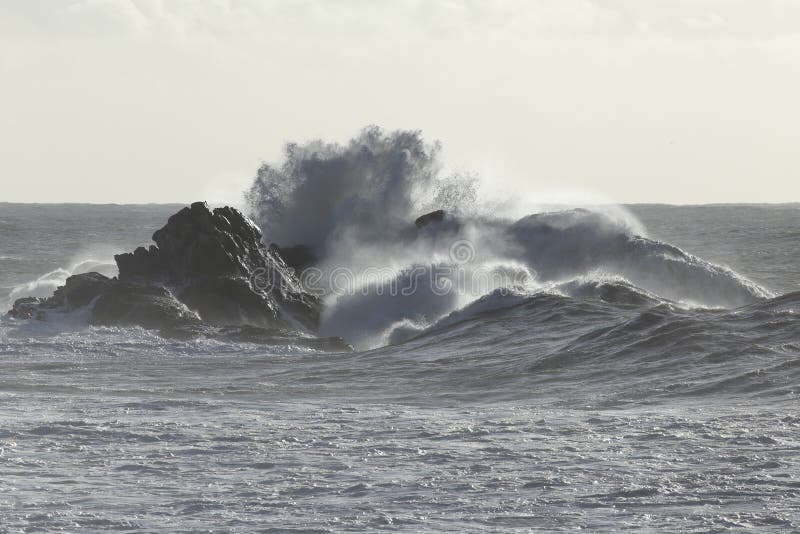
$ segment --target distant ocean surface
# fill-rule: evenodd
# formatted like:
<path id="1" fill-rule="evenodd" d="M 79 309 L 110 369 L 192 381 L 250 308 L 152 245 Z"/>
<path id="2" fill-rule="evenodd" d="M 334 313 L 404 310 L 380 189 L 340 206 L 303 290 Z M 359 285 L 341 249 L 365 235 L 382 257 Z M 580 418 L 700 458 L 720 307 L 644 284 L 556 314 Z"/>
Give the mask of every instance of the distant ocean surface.
<path id="1" fill-rule="evenodd" d="M 798 531 L 800 523 L 800 205 L 722 205 L 686 207 L 635 205 L 626 207 L 653 240 L 670 245 L 646 251 L 648 262 L 667 260 L 647 290 L 609 273 L 595 273 L 502 299 L 487 294 L 400 344 L 332 355 L 292 346 L 267 346 L 209 340 L 175 341 L 138 328 L 90 327 L 80 312 L 56 322 L 0 319 L 0 532 L 115 530 L 336 532 L 362 530 L 440 531 L 548 531 L 644 529 L 650 531 Z M 47 296 L 71 274 L 92 271 L 115 275 L 114 254 L 150 244 L 150 237 L 181 205 L 42 205 L 0 204 L 0 306 L 5 312 L 16 297 Z M 710 306 L 676 301 L 657 289 L 704 288 L 688 271 L 674 270 L 680 250 L 730 270 L 709 272 L 708 284 L 726 276 L 760 298 L 742 305 Z M 637 276 L 648 280 L 646 262 Z"/>

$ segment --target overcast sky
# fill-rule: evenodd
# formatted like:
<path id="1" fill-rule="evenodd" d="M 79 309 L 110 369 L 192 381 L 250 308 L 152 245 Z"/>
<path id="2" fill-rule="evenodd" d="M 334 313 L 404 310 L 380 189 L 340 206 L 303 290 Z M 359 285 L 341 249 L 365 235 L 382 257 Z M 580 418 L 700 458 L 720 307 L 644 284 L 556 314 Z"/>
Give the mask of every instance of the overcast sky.
<path id="1" fill-rule="evenodd" d="M 243 188 L 262 161 L 277 161 L 285 142 L 315 137 L 344 142 L 365 125 L 422 130 L 427 139 L 442 141 L 448 167 L 478 172 L 489 191 L 545 198 L 575 195 L 624 202 L 667 202 L 674 203 L 800 201 L 800 2 L 764 0 L 483 0 L 197 0 L 0 0 L 0 201 L 186 202 L 201 198 L 221 202 Z"/>

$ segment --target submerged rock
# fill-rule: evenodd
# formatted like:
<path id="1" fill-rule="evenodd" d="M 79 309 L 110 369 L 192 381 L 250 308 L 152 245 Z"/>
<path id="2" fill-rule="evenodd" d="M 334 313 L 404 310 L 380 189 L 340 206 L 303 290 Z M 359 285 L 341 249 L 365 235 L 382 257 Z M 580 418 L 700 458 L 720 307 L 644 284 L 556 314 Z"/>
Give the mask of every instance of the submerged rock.
<path id="1" fill-rule="evenodd" d="M 245 327 L 266 330 L 260 335 L 249 334 L 243 337 L 254 339 L 275 339 L 276 328 L 284 338 L 299 334 L 307 341 L 318 327 L 321 303 L 317 297 L 303 290 L 299 281 L 277 250 L 268 249 L 261 243 L 261 231 L 237 210 L 227 207 L 210 210 L 205 203 L 197 202 L 170 217 L 166 225 L 152 235 L 155 245 L 115 256 L 120 276 L 112 279 L 97 273 L 88 273 L 71 276 L 49 299 L 19 299 L 9 314 L 18 318 L 45 318 L 49 311 L 71 311 L 85 307 L 90 308 L 90 322 L 95 325 L 118 326 L 137 326 L 159 330 L 165 335 L 187 337 L 200 334 L 230 337 L 229 327 Z M 347 346 L 341 341 L 327 339 L 321 344 L 329 346 Z"/>

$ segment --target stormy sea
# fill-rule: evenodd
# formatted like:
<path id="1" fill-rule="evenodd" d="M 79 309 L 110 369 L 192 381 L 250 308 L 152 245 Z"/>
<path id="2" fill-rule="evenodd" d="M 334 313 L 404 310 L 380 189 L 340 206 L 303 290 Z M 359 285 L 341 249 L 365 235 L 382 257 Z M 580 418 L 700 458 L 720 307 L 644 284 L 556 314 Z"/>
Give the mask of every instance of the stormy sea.
<path id="1" fill-rule="evenodd" d="M 517 198 L 484 198 L 474 176 L 443 172 L 437 147 L 413 132 L 388 133 L 370 128 L 348 143 L 288 145 L 282 163 L 262 166 L 238 205 L 227 208 L 205 204 L 155 205 L 0 204 L 0 532 L 123 530 L 150 531 L 548 531 L 641 529 L 649 531 L 793 531 L 800 523 L 800 205 L 540 205 Z"/>

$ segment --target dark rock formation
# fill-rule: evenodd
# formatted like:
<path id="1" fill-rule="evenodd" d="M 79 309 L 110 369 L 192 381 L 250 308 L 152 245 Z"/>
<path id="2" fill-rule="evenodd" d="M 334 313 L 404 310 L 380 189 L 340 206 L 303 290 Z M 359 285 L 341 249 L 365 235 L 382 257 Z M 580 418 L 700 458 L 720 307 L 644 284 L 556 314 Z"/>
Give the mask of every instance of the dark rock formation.
<path id="1" fill-rule="evenodd" d="M 115 282 L 99 296 L 92 309 L 90 324 L 105 326 L 140 326 L 147 329 L 172 330 L 194 326 L 199 327 L 202 323 L 197 315 L 180 302 L 165 287 L 135 284 L 124 282 Z"/>
<path id="2" fill-rule="evenodd" d="M 114 256 L 119 268 L 119 280 L 129 282 L 156 281 L 174 288 L 175 296 L 198 314 L 203 321 L 216 325 L 238 325 L 247 324 L 260 326 L 301 324 L 305 329 L 314 330 L 318 322 L 321 305 L 318 299 L 302 290 L 298 281 L 274 252 L 266 249 L 262 243 L 260 230 L 239 212 L 231 207 L 218 208 L 210 211 L 205 203 L 198 202 L 170 217 L 167 224 L 152 235 L 156 245 L 146 249 L 141 247 L 132 253 Z"/>
<path id="3" fill-rule="evenodd" d="M 277 302 L 268 295 L 253 289 L 245 280 L 238 278 L 219 277 L 194 281 L 179 292 L 180 300 L 190 308 L 197 311 L 205 322 L 216 325 L 251 325 L 264 327 L 277 326 L 288 326 L 288 322 Z M 314 314 L 304 318 L 298 313 L 298 321 L 307 320 L 309 329 L 313 329 L 318 316 L 316 310 L 307 309 L 303 311 Z"/>
<path id="4" fill-rule="evenodd" d="M 162 278 L 166 277 L 167 267 L 160 252 L 156 246 L 151 245 L 148 249 L 139 246 L 133 253 L 128 253 L 115 255 L 115 259 L 120 273 L 120 277 L 130 278 L 141 277 L 145 279 L 158 278 Z"/>
<path id="5" fill-rule="evenodd" d="M 65 311 L 72 311 L 87 305 L 106 291 L 110 289 L 114 283 L 111 279 L 101 274 L 94 272 L 79 275 L 75 275 L 68 278 L 64 286 L 58 288 L 47 302 L 48 308 L 61 308 Z"/>
<path id="6" fill-rule="evenodd" d="M 280 257 L 288 267 L 292 268 L 296 274 L 299 274 L 308 268 L 314 266 L 319 260 L 309 247 L 303 245 L 299 245 L 287 247 L 271 244 L 269 248 L 270 252 Z"/>
<path id="7" fill-rule="evenodd" d="M 35 297 L 25 297 L 15 301 L 12 308 L 8 313 L 9 316 L 20 319 L 28 319 L 37 318 L 42 319 L 44 316 L 43 312 L 39 309 L 42 299 Z"/>
<path id="8" fill-rule="evenodd" d="M 69 312 L 87 305 L 111 288 L 115 281 L 99 273 L 92 272 L 71 276 L 67 279 L 64 286 L 57 288 L 52 296 L 46 299 L 31 297 L 19 299 L 14 303 L 13 308 L 9 312 L 10 316 L 22 319 L 28 319 L 32 318 L 45 319 L 48 310 Z"/>
<path id="9" fill-rule="evenodd" d="M 234 276 L 249 275 L 254 269 L 268 265 L 267 252 L 261 243 L 261 234 L 258 228 L 238 211 L 230 207 L 218 208 L 211 211 L 205 203 L 197 202 L 171 216 L 165 226 L 153 234 L 153 241 L 157 244 L 147 249 L 140 247 L 131 254 L 120 254 L 115 257 L 119 267 L 119 277 L 122 281 L 140 278 L 162 278 L 170 282 L 182 282 L 205 277 Z"/>
<path id="10" fill-rule="evenodd" d="M 428 213 L 419 217 L 415 220 L 415 224 L 417 228 L 422 228 L 434 222 L 440 222 L 444 220 L 445 216 L 445 211 L 441 209 Z"/>
<path id="11" fill-rule="evenodd" d="M 277 250 L 267 249 L 261 242 L 261 231 L 237 210 L 227 207 L 210 210 L 206 204 L 198 202 L 170 217 L 166 225 L 152 235 L 156 245 L 115 256 L 120 277 L 111 279 L 95 272 L 72 276 L 48 299 L 19 299 L 9 314 L 18 318 L 45 318 L 50 311 L 69 311 L 88 306 L 91 312 L 90 323 L 97 325 L 137 326 L 160 330 L 164 335 L 186 337 L 195 335 L 234 336 L 238 329 L 247 328 L 244 338 L 276 340 L 295 336 L 311 347 L 310 336 L 318 326 L 321 304 L 317 297 L 303 290 L 299 281 Z M 347 346 L 340 340 L 328 339 L 317 342 L 338 347 Z"/>

